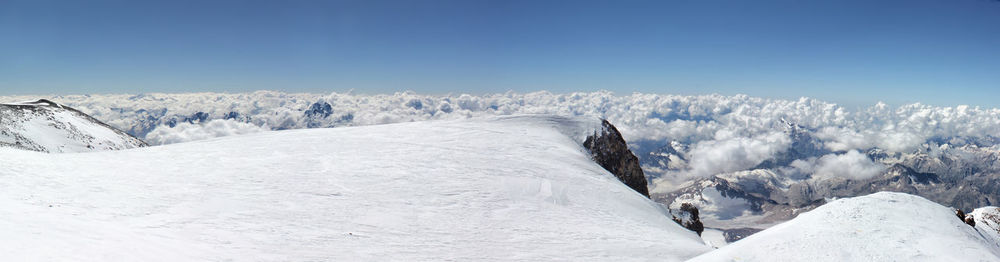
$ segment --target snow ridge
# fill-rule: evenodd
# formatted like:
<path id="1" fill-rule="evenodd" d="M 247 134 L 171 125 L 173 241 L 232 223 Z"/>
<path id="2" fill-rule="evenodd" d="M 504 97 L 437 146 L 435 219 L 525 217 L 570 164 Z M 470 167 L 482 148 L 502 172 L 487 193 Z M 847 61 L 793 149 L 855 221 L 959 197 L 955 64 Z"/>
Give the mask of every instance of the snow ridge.
<path id="1" fill-rule="evenodd" d="M 44 99 L 35 101 L 10 104 L 0 104 L 0 147 L 9 147 L 27 150 L 56 153 L 61 152 L 79 152 L 126 149 L 146 146 L 145 142 L 125 133 L 72 108 L 63 106 Z"/>
<path id="2" fill-rule="evenodd" d="M 800 215 L 794 219 L 767 229 L 714 251 L 698 256 L 690 261 L 913 261 L 1000 261 L 1000 249 L 995 238 L 987 237 L 958 219 L 952 209 L 937 204 L 921 197 L 902 193 L 881 192 L 869 195 L 837 200 Z"/>

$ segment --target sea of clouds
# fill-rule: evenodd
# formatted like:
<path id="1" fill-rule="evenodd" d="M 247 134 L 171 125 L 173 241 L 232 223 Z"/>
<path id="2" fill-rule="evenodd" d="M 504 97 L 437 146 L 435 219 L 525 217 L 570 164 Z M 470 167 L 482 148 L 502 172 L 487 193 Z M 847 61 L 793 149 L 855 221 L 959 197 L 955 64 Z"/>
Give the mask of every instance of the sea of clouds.
<path id="1" fill-rule="evenodd" d="M 605 91 L 599 92 L 556 94 L 543 91 L 528 93 L 423 95 L 412 92 L 374 95 L 346 93 L 310 94 L 258 91 L 249 93 L 205 93 L 114 95 L 77 95 L 40 97 L 16 96 L 0 97 L 0 101 L 24 101 L 45 98 L 73 107 L 156 145 L 273 130 L 368 125 L 443 119 L 459 119 L 495 115 L 528 114 L 585 115 L 605 118 L 618 127 L 635 151 L 647 152 L 673 141 L 688 145 L 688 164 L 682 175 L 697 177 L 752 168 L 787 151 L 793 142 L 787 133 L 787 122 L 794 123 L 811 134 L 829 154 L 799 161 L 789 166 L 797 171 L 836 176 L 869 176 L 882 168 L 859 152 L 878 147 L 889 152 L 909 152 L 926 148 L 928 143 L 938 144 L 992 146 L 1000 133 L 1000 109 L 964 106 L 946 107 L 912 104 L 895 107 L 880 103 L 864 108 L 852 110 L 836 104 L 808 98 L 794 100 L 772 99 L 738 95 L 733 96 L 713 95 L 688 96 L 639 93 L 620 95 Z"/>

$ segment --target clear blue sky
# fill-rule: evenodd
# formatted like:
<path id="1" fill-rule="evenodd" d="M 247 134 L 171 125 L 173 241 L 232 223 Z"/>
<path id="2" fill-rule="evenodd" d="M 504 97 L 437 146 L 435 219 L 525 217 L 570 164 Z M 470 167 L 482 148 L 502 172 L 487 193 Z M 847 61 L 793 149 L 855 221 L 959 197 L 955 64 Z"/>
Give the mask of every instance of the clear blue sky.
<path id="1" fill-rule="evenodd" d="M 277 90 L 293 92 L 324 92 L 354 90 L 361 93 L 382 93 L 409 90 L 430 94 L 549 90 L 555 92 L 610 90 L 620 94 L 635 92 L 686 94 L 721 93 L 783 98 L 812 97 L 856 106 L 882 101 L 892 103 L 921 102 L 938 105 L 970 104 L 1000 108 L 1000 1 L 986 0 L 826 1 L 494 1 L 472 0 L 450 1 L 414 0 L 380 1 L 92 1 L 0 0 L 0 94 L 54 94 Z"/>

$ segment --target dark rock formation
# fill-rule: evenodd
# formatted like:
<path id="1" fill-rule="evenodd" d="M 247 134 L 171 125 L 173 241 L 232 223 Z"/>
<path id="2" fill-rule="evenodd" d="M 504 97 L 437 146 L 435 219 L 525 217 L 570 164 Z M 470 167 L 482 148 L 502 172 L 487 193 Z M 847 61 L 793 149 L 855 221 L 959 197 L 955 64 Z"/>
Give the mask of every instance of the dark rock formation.
<path id="1" fill-rule="evenodd" d="M 686 228 L 690 230 L 694 231 L 700 236 L 704 230 L 704 226 L 699 217 L 699 210 L 693 205 L 689 203 L 683 203 L 680 208 L 678 216 L 673 216 L 673 220 L 677 223 Z"/>
<path id="2" fill-rule="evenodd" d="M 324 118 L 329 117 L 333 112 L 332 105 L 326 102 L 317 102 L 313 104 L 304 112 L 305 116 L 309 117 Z"/>
<path id="3" fill-rule="evenodd" d="M 194 114 L 193 113 L 190 117 L 186 117 L 183 121 L 192 124 L 198 123 L 202 123 L 206 122 L 209 118 L 210 114 L 203 112 L 198 112 Z"/>
<path id="4" fill-rule="evenodd" d="M 308 119 L 306 123 L 306 128 L 319 128 L 324 126 L 322 119 L 329 117 L 333 112 L 332 105 L 326 102 L 316 102 L 309 107 L 304 113 Z"/>
<path id="5" fill-rule="evenodd" d="M 967 214 L 964 220 L 965 223 L 973 227 L 975 227 L 975 220 L 973 215 L 971 214 Z"/>
<path id="6" fill-rule="evenodd" d="M 971 225 L 969 226 L 975 227 L 975 220 L 973 215 L 971 214 L 967 214 L 963 211 L 960 209 L 956 209 L 955 212 L 957 217 L 966 224 Z"/>
<path id="7" fill-rule="evenodd" d="M 751 235 L 762 230 L 761 229 L 751 228 L 737 228 L 735 229 L 728 229 L 723 231 L 723 235 L 728 243 L 734 242 Z"/>
<path id="8" fill-rule="evenodd" d="M 622 182 L 631 188 L 643 195 L 649 197 L 647 185 L 647 181 L 639 163 L 639 159 L 629 150 L 628 146 L 618 130 L 606 120 L 602 120 L 602 129 L 587 137 L 583 145 L 591 154 L 595 162 L 616 176 Z"/>

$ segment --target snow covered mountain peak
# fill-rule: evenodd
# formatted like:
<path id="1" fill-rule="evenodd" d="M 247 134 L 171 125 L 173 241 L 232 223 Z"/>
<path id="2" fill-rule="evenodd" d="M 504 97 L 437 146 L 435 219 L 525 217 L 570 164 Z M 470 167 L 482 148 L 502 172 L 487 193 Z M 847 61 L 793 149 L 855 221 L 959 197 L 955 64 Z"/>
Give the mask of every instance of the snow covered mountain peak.
<path id="1" fill-rule="evenodd" d="M 126 149 L 146 146 L 145 142 L 89 116 L 75 109 L 44 99 L 34 101 L 4 104 L 0 104 L 0 147 L 8 147 L 27 150 L 53 153 L 97 151 Z"/>
<path id="2" fill-rule="evenodd" d="M 1000 261 L 1000 249 L 995 238 L 982 233 L 958 219 L 952 209 L 940 205 L 919 196 L 890 192 L 881 192 L 863 196 L 836 200 L 800 215 L 794 219 L 767 229 L 721 248 L 692 259 L 692 261 L 913 261 Z M 973 214 L 982 214 L 988 211 L 984 210 Z M 982 228 L 991 228 L 983 223 Z"/>

